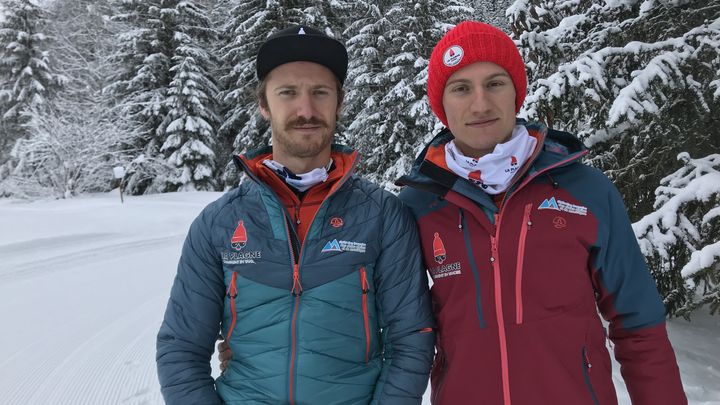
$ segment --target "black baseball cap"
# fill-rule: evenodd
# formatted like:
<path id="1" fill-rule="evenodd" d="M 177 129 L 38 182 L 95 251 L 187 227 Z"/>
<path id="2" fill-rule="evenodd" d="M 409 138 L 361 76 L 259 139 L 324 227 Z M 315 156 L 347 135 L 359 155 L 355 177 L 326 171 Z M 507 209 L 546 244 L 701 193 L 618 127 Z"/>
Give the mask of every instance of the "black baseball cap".
<path id="1" fill-rule="evenodd" d="M 263 80 L 271 70 L 282 64 L 298 61 L 307 61 L 317 63 L 326 67 L 332 72 L 342 84 L 346 78 L 348 62 L 348 55 L 345 46 L 340 42 L 311 27 L 303 25 L 295 25 L 272 34 L 259 48 L 256 65 L 256 72 L 259 80 Z"/>

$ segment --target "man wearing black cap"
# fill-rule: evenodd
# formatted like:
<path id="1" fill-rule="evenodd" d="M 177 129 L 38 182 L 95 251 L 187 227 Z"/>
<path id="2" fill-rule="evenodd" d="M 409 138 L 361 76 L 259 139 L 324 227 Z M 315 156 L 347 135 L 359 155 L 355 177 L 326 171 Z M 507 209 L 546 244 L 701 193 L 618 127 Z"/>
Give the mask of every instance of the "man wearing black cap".
<path id="1" fill-rule="evenodd" d="M 347 52 L 341 43 L 308 26 L 295 26 L 272 35 L 260 48 L 257 60 L 259 110 L 272 126 L 272 146 L 235 157 L 235 162 L 248 175 L 241 185 L 204 209 L 190 227 L 157 343 L 158 375 L 167 404 L 420 404 L 433 355 L 434 332 L 427 283 L 420 255 L 416 228 L 412 217 L 395 197 L 353 174 L 358 152 L 332 143 L 347 67 Z M 234 355 L 217 381 L 211 378 L 210 359 L 218 332 L 223 335 Z"/>

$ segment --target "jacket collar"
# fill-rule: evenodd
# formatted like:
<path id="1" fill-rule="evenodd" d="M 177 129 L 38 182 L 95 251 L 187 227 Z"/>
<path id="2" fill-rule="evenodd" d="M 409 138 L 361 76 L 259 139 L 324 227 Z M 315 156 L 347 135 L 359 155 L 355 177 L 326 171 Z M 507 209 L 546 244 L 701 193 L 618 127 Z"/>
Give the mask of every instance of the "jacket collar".
<path id="1" fill-rule="evenodd" d="M 437 159 L 429 159 L 430 155 L 444 149 L 444 145 L 454 138 L 449 129 L 445 128 L 428 143 L 415 161 L 410 173 L 397 180 L 396 184 L 400 186 L 405 185 L 430 192 L 442 196 L 451 190 L 455 191 L 471 199 L 484 206 L 495 207 L 490 197 L 475 186 L 451 172 Z M 518 118 L 517 125 L 525 125 L 530 135 L 539 139 L 536 149 L 513 181 L 514 185 L 507 192 L 513 192 L 521 181 L 546 169 L 555 166 L 562 166 L 573 163 L 587 153 L 586 148 L 576 137 L 568 133 L 549 129 L 543 124 L 535 122 L 530 123 Z"/>
<path id="2" fill-rule="evenodd" d="M 272 156 L 272 146 L 266 146 L 261 148 L 249 151 L 243 154 L 233 156 L 233 161 L 240 172 L 244 172 L 253 180 L 262 184 L 257 172 L 257 164 Z M 356 166 L 359 160 L 359 155 L 355 150 L 346 146 L 338 144 L 331 144 L 331 157 L 336 160 L 341 159 L 343 163 L 343 178 L 346 178 L 353 174 Z"/>

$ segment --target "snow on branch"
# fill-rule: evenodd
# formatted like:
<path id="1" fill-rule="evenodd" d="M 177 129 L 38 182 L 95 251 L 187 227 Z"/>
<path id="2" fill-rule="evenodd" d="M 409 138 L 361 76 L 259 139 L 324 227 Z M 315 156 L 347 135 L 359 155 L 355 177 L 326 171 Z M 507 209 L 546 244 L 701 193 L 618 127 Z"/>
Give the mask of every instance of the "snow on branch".
<path id="1" fill-rule="evenodd" d="M 684 152 L 678 155 L 678 159 L 684 162 L 685 166 L 661 180 L 660 186 L 656 190 L 655 211 L 647 215 L 632 225 L 644 256 L 651 256 L 656 253 L 666 260 L 669 256 L 671 247 L 678 242 L 684 243 L 692 252 L 691 260 L 682 268 L 682 277 L 688 277 L 701 270 L 710 266 L 720 254 L 720 241 L 716 240 L 702 246 L 706 241 L 702 241 L 701 228 L 710 224 L 711 220 L 720 217 L 720 209 L 717 205 L 720 201 L 720 154 L 713 154 L 700 159 L 692 159 Z M 687 211 L 686 205 L 697 202 L 714 204 L 697 224 L 693 223 Z M 719 235 L 711 235 L 710 238 L 719 239 Z"/>
<path id="2" fill-rule="evenodd" d="M 556 1 L 518 0 L 507 10 L 521 52 L 526 60 L 530 82 L 523 113 L 526 118 L 543 120 L 579 134 L 588 147 L 623 133 L 612 129 L 629 124 L 636 128 L 654 117 L 661 116 L 680 101 L 708 113 L 713 110 L 713 104 L 720 96 L 720 21 L 716 6 L 707 6 L 706 20 L 683 8 L 682 2 L 663 2 L 628 0 L 606 1 L 600 4 L 581 0 Z"/>

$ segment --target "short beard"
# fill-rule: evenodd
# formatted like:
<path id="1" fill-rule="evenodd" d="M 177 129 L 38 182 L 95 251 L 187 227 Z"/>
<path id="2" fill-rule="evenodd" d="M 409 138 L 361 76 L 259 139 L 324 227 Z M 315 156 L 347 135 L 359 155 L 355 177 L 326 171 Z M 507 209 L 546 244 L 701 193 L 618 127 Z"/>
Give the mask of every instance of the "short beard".
<path id="1" fill-rule="evenodd" d="M 315 117 L 309 119 L 301 118 L 286 122 L 281 131 L 273 131 L 273 136 L 275 140 L 273 147 L 280 147 L 287 155 L 299 158 L 311 158 L 318 155 L 332 144 L 334 137 L 333 131 L 330 130 L 329 125 L 325 121 Z M 322 136 L 315 138 L 311 141 L 306 141 L 299 139 L 293 139 L 288 134 L 293 127 L 307 124 L 320 126 L 320 131 L 323 132 Z"/>

